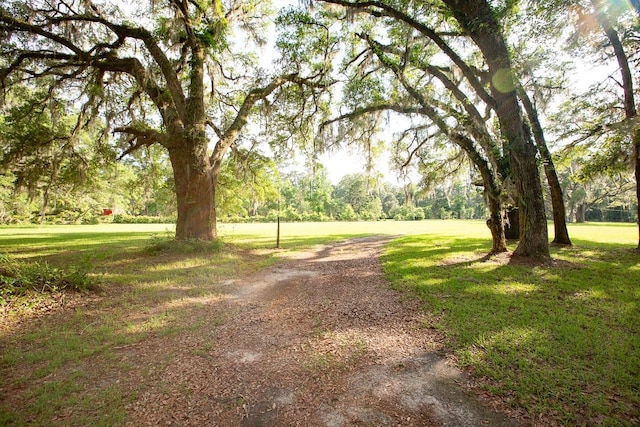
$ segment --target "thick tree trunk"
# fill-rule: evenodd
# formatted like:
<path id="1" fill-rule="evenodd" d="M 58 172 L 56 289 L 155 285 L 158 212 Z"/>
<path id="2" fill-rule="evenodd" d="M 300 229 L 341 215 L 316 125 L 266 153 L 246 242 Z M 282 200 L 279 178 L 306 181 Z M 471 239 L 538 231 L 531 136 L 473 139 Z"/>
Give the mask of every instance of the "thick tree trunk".
<path id="1" fill-rule="evenodd" d="M 514 92 L 513 96 L 507 97 L 499 103 L 499 109 L 503 110 L 500 116 L 501 127 L 506 130 L 506 134 L 509 142 L 510 162 L 517 190 L 520 225 L 520 241 L 513 255 L 531 257 L 549 257 L 548 229 L 541 184 L 536 158 L 536 151 L 535 146 L 524 139 L 522 123 Z"/>
<path id="2" fill-rule="evenodd" d="M 531 124 L 534 138 L 543 162 L 543 166 L 550 192 L 554 229 L 554 239 L 552 243 L 560 245 L 571 245 L 571 243 L 566 223 L 566 213 L 562 189 L 556 172 L 552 157 L 545 140 L 543 129 L 539 120 L 537 111 L 528 95 L 524 89 L 520 87 L 519 95 Z"/>
<path id="3" fill-rule="evenodd" d="M 444 0 L 457 20 L 480 49 L 487 63 L 491 78 L 491 93 L 496 103 L 496 109 L 501 131 L 506 143 L 505 150 L 509 155 L 511 169 L 516 186 L 518 207 L 520 212 L 520 241 L 513 255 L 537 258 L 546 258 L 550 256 L 549 250 L 548 233 L 543 196 L 536 158 L 537 152 L 535 145 L 526 138 L 523 120 L 516 92 L 515 80 L 512 75 L 510 56 L 500 26 L 488 1 L 484 0 Z"/>
<path id="4" fill-rule="evenodd" d="M 523 123 L 515 92 L 501 93 L 496 89 L 496 98 L 498 102 L 498 115 L 501 128 L 508 142 L 509 159 L 516 189 L 517 203 L 519 214 L 519 221 L 520 239 L 514 255 L 518 256 L 538 258 L 548 258 L 550 254 L 549 249 L 547 221 L 545 211 L 543 195 L 536 157 L 537 152 L 535 146 L 525 138 Z"/>
<path id="5" fill-rule="evenodd" d="M 194 148 L 189 150 L 182 147 L 174 149 L 168 149 L 174 175 L 178 211 L 176 229 L 176 240 L 194 239 L 211 240 L 217 237 L 216 220 L 215 191 L 216 180 L 208 163 L 205 151 Z"/>
<path id="6" fill-rule="evenodd" d="M 498 104 L 497 113 L 501 130 L 507 141 L 511 169 L 516 187 L 517 204 L 519 212 L 520 240 L 514 254 L 518 256 L 538 258 L 546 258 L 550 257 L 547 224 L 543 195 L 537 162 L 537 151 L 535 145 L 526 138 L 523 120 L 515 91 L 504 91 L 492 84 L 494 96 Z M 494 69 L 494 80 L 498 70 L 510 69 L 510 62 L 507 57 L 495 59 L 497 63 L 489 67 Z M 503 67 L 498 66 L 500 62 L 504 63 Z M 507 53 L 506 46 L 503 50 Z"/>

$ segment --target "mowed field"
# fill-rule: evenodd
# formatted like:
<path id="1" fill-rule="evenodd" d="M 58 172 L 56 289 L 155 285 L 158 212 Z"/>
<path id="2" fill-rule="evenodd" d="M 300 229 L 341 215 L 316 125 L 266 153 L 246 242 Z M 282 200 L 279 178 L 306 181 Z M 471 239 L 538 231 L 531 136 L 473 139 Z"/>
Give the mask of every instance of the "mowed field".
<path id="1" fill-rule="evenodd" d="M 174 245 L 170 239 L 174 227 L 162 224 L 22 227 L 0 227 L 0 253 L 4 262 L 16 262 L 26 266 L 47 264 L 63 270 L 85 265 L 88 276 L 97 283 L 97 290 L 68 294 L 53 289 L 44 295 L 31 292 L 13 299 L 0 299 L 0 391 L 23 387 L 26 398 L 24 407 L 7 407 L 0 402 L 0 424 L 55 423 L 55 414 L 71 406 L 82 409 L 72 423 L 114 425 L 126 423 L 126 405 L 137 396 L 123 393 L 116 386 L 87 393 L 81 373 L 72 367 L 87 358 L 99 358 L 103 369 L 117 368 L 118 361 L 113 358 L 113 348 L 137 344 L 153 333 L 177 334 L 192 326 L 179 324 L 179 311 L 155 310 L 157 306 L 170 307 L 173 300 L 204 296 L 216 291 L 211 284 L 268 266 L 302 248 L 365 235 L 382 234 L 392 237 L 383 256 L 383 266 L 391 285 L 411 298 L 420 298 L 428 315 L 425 329 L 442 335 L 449 357 L 473 376 L 476 389 L 529 420 L 548 420 L 565 425 L 635 425 L 640 424 L 640 253 L 634 250 L 638 239 L 636 224 L 569 224 L 573 247 L 552 247 L 553 261 L 542 265 L 512 260 L 505 256 L 485 257 L 491 246 L 489 232 L 483 221 L 429 220 L 412 222 L 281 223 L 281 249 L 275 250 L 276 224 L 219 224 L 222 246 Z M 93 300 L 91 308 L 82 308 L 81 299 Z"/>
<path id="2" fill-rule="evenodd" d="M 489 231 L 483 221 L 465 220 L 425 220 L 421 221 L 337 222 L 303 223 L 281 223 L 281 243 L 291 242 L 295 244 L 303 240 L 307 241 L 325 238 L 333 240 L 337 238 L 376 234 L 382 234 L 395 236 L 410 235 L 438 235 L 490 239 Z M 0 247 L 5 252 L 11 252 L 18 247 L 40 242 L 55 249 L 58 244 L 66 242 L 71 243 L 70 249 L 76 246 L 91 246 L 92 240 L 96 244 L 116 243 L 124 240 L 132 243 L 143 242 L 154 236 L 170 237 L 176 228 L 169 224 L 97 224 L 99 225 L 59 226 L 0 226 Z M 570 235 L 575 242 L 609 243 L 624 246 L 633 246 L 637 243 L 638 233 L 636 224 L 602 223 L 584 223 L 582 224 L 569 224 Z M 256 247 L 268 247 L 275 244 L 277 229 L 276 224 L 271 223 L 243 224 L 222 224 L 218 225 L 219 234 L 222 239 L 229 242 L 254 243 Z"/>

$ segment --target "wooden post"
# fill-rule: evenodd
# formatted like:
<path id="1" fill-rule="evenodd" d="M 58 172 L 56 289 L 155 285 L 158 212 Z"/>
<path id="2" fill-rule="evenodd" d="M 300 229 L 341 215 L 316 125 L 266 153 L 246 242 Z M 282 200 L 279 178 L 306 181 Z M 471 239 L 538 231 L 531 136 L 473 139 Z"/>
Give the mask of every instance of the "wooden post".
<path id="1" fill-rule="evenodd" d="M 276 249 L 280 249 L 280 220 L 281 198 L 281 187 L 280 176 L 278 176 L 278 196 L 277 217 L 277 230 L 276 245 Z"/>

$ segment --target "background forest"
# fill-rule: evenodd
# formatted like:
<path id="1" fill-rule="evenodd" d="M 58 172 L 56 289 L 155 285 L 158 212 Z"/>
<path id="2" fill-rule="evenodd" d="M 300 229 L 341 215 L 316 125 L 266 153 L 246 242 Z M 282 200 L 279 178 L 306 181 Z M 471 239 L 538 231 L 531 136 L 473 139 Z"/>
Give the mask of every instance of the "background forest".
<path id="1" fill-rule="evenodd" d="M 486 219 L 488 214 L 482 187 L 478 185 L 473 168 L 464 162 L 454 171 L 434 170 L 430 176 L 432 182 L 407 180 L 404 185 L 392 182 L 377 171 L 347 174 L 336 184 L 331 183 L 327 169 L 317 162 L 313 168 L 279 172 L 273 161 L 261 156 L 253 159 L 251 167 L 240 168 L 240 174 L 229 168 L 224 168 L 218 200 L 221 221 L 229 222 L 274 222 L 278 216 L 285 221 L 467 219 Z M 89 224 L 101 222 L 134 223 L 174 223 L 176 207 L 172 175 L 167 156 L 155 147 L 149 147 L 119 162 L 110 161 L 97 151 L 92 138 L 85 134 L 71 156 L 56 152 L 57 147 L 22 147 L 20 161 L 9 164 L 8 159 L 15 155 L 10 144 L 11 132 L 8 128 L 16 129 L 9 115 L 1 124 L 0 137 L 3 144 L 3 159 L 8 167 L 0 177 L 0 221 L 4 224 L 26 223 L 55 224 Z M 583 150 L 583 156 L 557 163 L 570 222 L 600 221 L 619 222 L 637 222 L 633 175 L 626 170 L 611 172 L 589 172 L 590 158 Z M 48 135 L 52 131 L 45 129 L 23 129 Z M 551 218 L 551 207 L 547 197 L 547 215 Z M 31 122 L 32 126 L 51 126 L 45 123 Z M 36 141 L 37 135 L 29 135 L 32 141 Z"/>

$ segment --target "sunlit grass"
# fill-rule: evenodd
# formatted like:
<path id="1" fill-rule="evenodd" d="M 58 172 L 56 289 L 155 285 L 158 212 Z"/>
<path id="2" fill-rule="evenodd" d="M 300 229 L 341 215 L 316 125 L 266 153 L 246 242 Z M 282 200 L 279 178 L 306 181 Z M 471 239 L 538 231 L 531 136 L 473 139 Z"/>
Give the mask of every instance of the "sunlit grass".
<path id="1" fill-rule="evenodd" d="M 480 380 L 483 388 L 502 397 L 509 406 L 526 411 L 533 419 L 553 420 L 570 425 L 593 424 L 616 425 L 634 425 L 640 415 L 640 269 L 640 255 L 632 249 L 637 241 L 637 228 L 630 224 L 605 226 L 587 224 L 569 226 L 575 247 L 552 249 L 556 264 L 542 266 L 515 264 L 482 259 L 490 247 L 486 240 L 431 234 L 404 237 L 392 242 L 387 249 L 384 264 L 388 276 L 398 287 L 413 289 L 434 314 L 432 327 L 439 329 L 446 337 L 450 351 Z"/>

